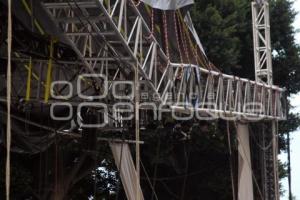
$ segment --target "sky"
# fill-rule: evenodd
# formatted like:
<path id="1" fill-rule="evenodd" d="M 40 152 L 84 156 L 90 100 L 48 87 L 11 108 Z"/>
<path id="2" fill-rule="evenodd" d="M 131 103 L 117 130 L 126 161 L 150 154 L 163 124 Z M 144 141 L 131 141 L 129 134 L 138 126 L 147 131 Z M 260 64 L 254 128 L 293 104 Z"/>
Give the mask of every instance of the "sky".
<path id="1" fill-rule="evenodd" d="M 300 153 L 300 129 L 298 129 L 298 130 L 291 134 L 291 168 L 292 190 L 293 194 L 296 198 L 296 200 L 300 200 L 300 161 L 299 157 Z M 295 95 L 290 98 L 292 106 L 294 106 L 294 108 L 292 112 L 299 113 L 300 113 L 300 93 L 296 95 Z M 296 18 L 294 24 L 295 30 L 300 30 L 300 0 L 295 0 L 294 7 L 295 10 L 299 13 Z M 282 181 L 283 186 L 286 191 L 285 194 L 281 199 L 282 200 L 288 200 L 288 186 L 287 179 L 286 179 Z M 279 156 L 282 161 L 286 161 L 287 160 L 287 156 L 286 154 L 282 154 Z M 296 33 L 296 40 L 299 45 L 300 45 L 300 33 Z"/>

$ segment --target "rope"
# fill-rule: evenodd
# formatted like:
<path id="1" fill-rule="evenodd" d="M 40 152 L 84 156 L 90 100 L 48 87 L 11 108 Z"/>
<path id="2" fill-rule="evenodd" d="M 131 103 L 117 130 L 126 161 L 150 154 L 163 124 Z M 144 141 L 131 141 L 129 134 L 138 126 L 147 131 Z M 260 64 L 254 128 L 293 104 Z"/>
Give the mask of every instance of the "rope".
<path id="1" fill-rule="evenodd" d="M 181 22 L 183 29 L 184 33 L 186 34 L 189 42 L 189 44 L 193 54 L 195 57 L 197 65 L 199 65 L 198 61 L 200 61 L 202 66 L 208 69 L 210 68 L 210 69 L 212 68 L 208 65 L 207 64 L 207 58 L 203 55 L 201 54 L 201 57 L 198 57 L 198 48 L 197 43 L 194 48 L 194 46 L 191 38 L 189 32 L 188 27 L 187 27 L 182 15 L 179 9 L 178 11 L 178 20 L 180 24 Z M 204 61 L 202 60 L 204 57 Z M 201 52 L 201 50 L 199 51 Z"/>
<path id="2" fill-rule="evenodd" d="M 166 12 L 164 9 L 163 14 L 163 21 L 164 37 L 166 49 L 166 55 L 168 59 L 168 61 L 170 60 L 169 45 L 168 37 L 168 33 L 167 20 Z"/>
<path id="3" fill-rule="evenodd" d="M 8 0 L 8 24 L 7 43 L 7 51 L 8 55 L 7 64 L 7 110 L 7 127 L 6 134 L 7 134 L 6 138 L 6 142 L 7 148 L 6 147 L 7 152 L 6 161 L 6 200 L 9 200 L 10 198 L 10 159 L 11 139 L 11 120 L 10 116 L 11 110 L 10 112 L 11 98 L 11 55 L 12 35 L 12 21 L 11 4 L 11 0 Z"/>
<path id="4" fill-rule="evenodd" d="M 179 23 L 179 29 L 182 42 L 184 50 L 185 55 L 188 62 L 190 65 L 190 59 L 187 46 L 185 34 L 183 31 L 184 26 L 183 23 Z"/>
<path id="5" fill-rule="evenodd" d="M 147 39 L 147 40 L 151 38 L 153 35 L 154 37 L 154 10 L 155 12 L 154 8 L 151 7 L 151 31 L 149 35 L 149 36 L 144 37 Z"/>
<path id="6" fill-rule="evenodd" d="M 183 63 L 183 58 L 180 46 L 180 42 L 178 32 L 178 27 L 177 29 L 178 24 L 179 24 L 181 23 L 177 23 L 177 19 L 176 12 L 174 12 L 173 16 L 174 20 L 174 24 L 176 36 L 177 46 L 179 53 L 180 58 L 180 62 Z M 180 79 L 182 76 L 183 67 L 181 67 L 177 78 Z"/>
<path id="7" fill-rule="evenodd" d="M 180 62 L 183 63 L 183 59 L 181 50 L 180 46 L 179 35 L 178 36 L 177 21 L 176 13 L 175 11 L 173 15 L 174 21 L 174 25 L 176 36 L 177 46 L 179 53 L 180 58 Z"/>

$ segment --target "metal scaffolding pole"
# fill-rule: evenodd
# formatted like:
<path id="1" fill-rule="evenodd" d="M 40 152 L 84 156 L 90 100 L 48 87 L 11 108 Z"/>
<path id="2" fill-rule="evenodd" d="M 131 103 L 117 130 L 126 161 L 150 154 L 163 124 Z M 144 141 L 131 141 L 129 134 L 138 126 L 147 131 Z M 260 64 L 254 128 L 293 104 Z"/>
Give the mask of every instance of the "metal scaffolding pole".
<path id="1" fill-rule="evenodd" d="M 270 26 L 269 4 L 267 0 L 257 0 L 252 2 L 252 10 L 253 32 L 254 55 L 255 67 L 255 73 L 256 81 L 260 83 L 269 85 L 273 85 L 272 55 L 271 45 Z M 272 192 L 265 192 L 265 199 L 272 199 L 279 200 L 279 191 L 278 180 L 279 182 L 278 173 L 278 167 L 277 160 L 278 152 L 277 129 L 277 124 L 276 120 L 272 120 L 272 135 L 271 133 L 272 141 L 272 153 L 270 154 L 267 153 L 267 161 L 268 162 L 273 165 L 273 175 L 266 175 L 268 169 L 264 168 L 267 166 L 262 166 L 264 169 L 261 170 L 265 171 L 265 183 L 273 181 L 273 186 L 267 184 L 263 184 L 267 187 L 273 187 L 273 189 L 269 188 L 264 188 L 264 189 Z M 274 179 L 272 180 L 266 180 L 268 179 Z"/>

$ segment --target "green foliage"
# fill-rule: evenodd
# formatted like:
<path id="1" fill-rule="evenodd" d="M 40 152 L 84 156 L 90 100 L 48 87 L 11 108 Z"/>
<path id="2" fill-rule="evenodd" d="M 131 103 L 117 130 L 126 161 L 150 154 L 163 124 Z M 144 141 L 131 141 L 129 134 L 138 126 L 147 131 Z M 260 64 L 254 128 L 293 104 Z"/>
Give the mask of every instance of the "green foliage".
<path id="1" fill-rule="evenodd" d="M 230 68 L 236 66 L 240 57 L 240 41 L 238 37 L 237 33 L 239 26 L 237 22 L 239 20 L 238 11 L 238 5 L 234 1 L 230 0 L 220 1 L 200 0 L 195 2 L 195 4 L 192 10 L 192 18 L 194 22 L 197 31 L 204 46 L 209 58 L 216 66 L 220 68 L 227 73 L 230 72 Z"/>
<path id="2" fill-rule="evenodd" d="M 292 25 L 295 19 L 296 12 L 292 8 L 293 3 L 291 1 L 283 0 L 279 0 L 275 1 L 271 1 L 271 21 L 272 45 L 275 55 L 273 59 L 273 67 L 275 78 L 275 83 L 279 85 L 287 87 L 287 94 L 294 94 L 300 91 L 300 50 L 299 46 L 295 42 L 295 31 Z"/>
<path id="3" fill-rule="evenodd" d="M 33 177 L 29 169 L 26 168 L 22 163 L 22 159 L 19 157 L 15 157 L 15 155 L 12 155 L 11 160 L 11 199 L 14 200 L 25 199 L 29 199 L 33 197 L 32 185 L 33 183 Z M 5 171 L 6 167 L 5 166 L 5 162 L 4 149 L 1 149 L 0 152 L 1 157 L 0 160 L 0 199 L 5 199 Z"/>

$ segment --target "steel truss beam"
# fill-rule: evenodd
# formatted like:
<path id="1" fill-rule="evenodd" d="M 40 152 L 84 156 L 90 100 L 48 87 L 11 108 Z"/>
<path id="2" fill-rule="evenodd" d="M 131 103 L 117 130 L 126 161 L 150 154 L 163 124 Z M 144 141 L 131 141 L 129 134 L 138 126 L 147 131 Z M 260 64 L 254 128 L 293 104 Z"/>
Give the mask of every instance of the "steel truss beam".
<path id="1" fill-rule="evenodd" d="M 254 51 L 255 65 L 255 73 L 257 82 L 265 83 L 269 85 L 273 85 L 272 59 L 270 30 L 269 7 L 269 3 L 266 1 L 262 1 L 261 3 L 257 2 L 252 2 L 252 10 L 253 32 Z"/>
<path id="2" fill-rule="evenodd" d="M 77 2 L 75 1 L 57 1 L 49 3 L 43 3 L 44 8 L 60 29 L 64 36 L 83 63 L 91 72 L 95 71 L 110 74 L 114 74 L 112 81 L 122 78 L 122 80 L 133 80 L 133 76 L 128 75 L 133 73 L 135 68 L 138 67 L 140 75 L 140 80 L 145 82 L 151 94 L 158 97 L 154 99 L 149 98 L 148 101 L 158 103 L 169 106 L 179 112 L 186 112 L 195 111 L 203 113 L 212 113 L 217 114 L 217 117 L 227 116 L 236 117 L 252 117 L 253 119 L 280 120 L 285 119 L 284 90 L 270 84 L 259 81 L 252 81 L 204 69 L 199 66 L 188 64 L 170 62 L 162 49 L 150 30 L 137 8 L 131 0 L 116 0 L 98 1 L 90 0 Z M 104 69 L 110 59 L 115 59 L 119 64 L 118 69 L 111 72 Z"/>

